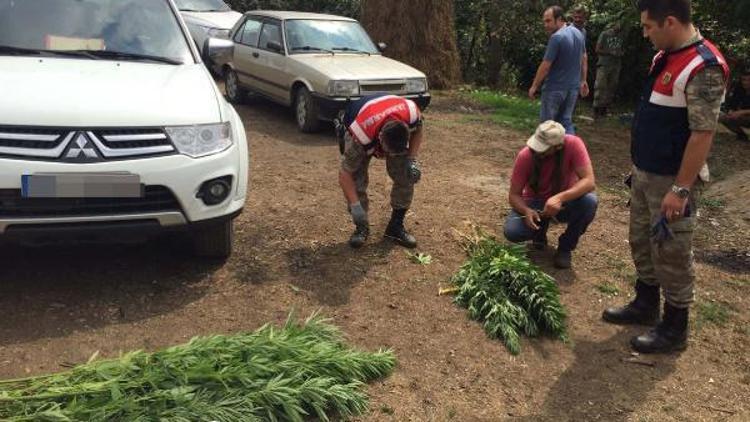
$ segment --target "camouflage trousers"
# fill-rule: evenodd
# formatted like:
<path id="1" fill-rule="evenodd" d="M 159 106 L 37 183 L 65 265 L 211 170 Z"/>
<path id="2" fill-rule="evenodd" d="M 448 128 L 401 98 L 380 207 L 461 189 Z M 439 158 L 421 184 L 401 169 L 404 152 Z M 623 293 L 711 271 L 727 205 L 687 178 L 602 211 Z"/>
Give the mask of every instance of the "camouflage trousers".
<path id="1" fill-rule="evenodd" d="M 408 158 L 406 154 L 396 155 L 387 154 L 385 158 L 387 172 L 393 184 L 391 191 L 391 205 L 394 210 L 409 209 L 411 206 L 414 194 L 414 186 L 409 177 Z M 352 174 L 355 182 L 357 194 L 360 202 L 365 210 L 369 210 L 369 200 L 367 192 L 369 181 L 369 166 L 373 156 L 360 155 L 359 160 L 359 164 L 356 170 Z M 354 141 L 348 134 L 344 137 L 344 149 L 347 150 Z"/>
<path id="2" fill-rule="evenodd" d="M 632 175 L 629 242 L 638 277 L 646 285 L 661 286 L 667 302 L 677 308 L 687 308 L 694 301 L 694 290 L 695 276 L 693 261 L 692 243 L 698 203 L 703 182 L 698 181 L 692 190 L 689 200 L 690 215 L 668 225 L 675 236 L 672 240 L 668 240 L 660 244 L 651 237 L 651 230 L 654 224 L 661 219 L 661 204 L 666 194 L 671 190 L 675 177 L 659 175 L 645 172 L 634 167 Z"/>
<path id="3" fill-rule="evenodd" d="M 603 65 L 598 65 L 597 68 L 594 90 L 594 107 L 608 107 L 613 103 L 619 81 L 621 65 L 619 62 Z"/>

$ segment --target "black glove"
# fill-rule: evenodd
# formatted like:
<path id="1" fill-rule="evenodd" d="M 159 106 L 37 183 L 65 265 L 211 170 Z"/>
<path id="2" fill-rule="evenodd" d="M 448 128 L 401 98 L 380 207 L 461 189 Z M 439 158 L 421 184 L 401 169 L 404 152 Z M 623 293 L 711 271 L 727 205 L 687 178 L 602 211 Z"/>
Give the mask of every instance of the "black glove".
<path id="1" fill-rule="evenodd" d="M 408 179 L 412 184 L 416 184 L 420 181 L 421 177 L 421 170 L 419 165 L 416 159 L 410 158 L 407 164 L 407 173 Z"/>

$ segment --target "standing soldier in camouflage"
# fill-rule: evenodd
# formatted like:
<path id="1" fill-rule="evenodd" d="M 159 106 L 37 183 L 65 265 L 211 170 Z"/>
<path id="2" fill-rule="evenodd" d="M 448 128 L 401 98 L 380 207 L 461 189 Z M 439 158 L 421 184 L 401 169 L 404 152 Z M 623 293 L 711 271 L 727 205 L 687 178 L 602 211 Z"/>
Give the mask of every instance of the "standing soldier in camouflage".
<path id="1" fill-rule="evenodd" d="M 713 140 L 729 74 L 727 63 L 717 48 L 702 37 L 691 22 L 690 0 L 640 0 L 638 4 L 644 36 L 649 38 L 659 52 L 655 57 L 633 122 L 631 152 L 633 162 L 629 240 L 638 278 L 635 287 L 635 299 L 624 307 L 606 309 L 602 318 L 610 323 L 656 325 L 651 331 L 631 339 L 631 346 L 640 353 L 667 353 L 685 349 L 687 345 L 689 308 L 694 299 L 694 274 L 692 243 L 700 187 L 707 178 L 706 162 Z M 660 322 L 660 288 L 665 297 L 664 312 Z"/>
<path id="2" fill-rule="evenodd" d="M 606 116 L 608 108 L 613 102 L 619 80 L 621 67 L 621 60 L 624 54 L 624 38 L 621 23 L 616 23 L 600 34 L 595 50 L 598 56 L 597 69 L 594 93 L 594 113 L 595 117 L 602 117 Z"/>
<path id="3" fill-rule="evenodd" d="M 364 97 L 350 104 L 337 126 L 342 129 L 344 142 L 339 179 L 355 228 L 348 243 L 355 249 L 363 246 L 369 235 L 369 220 L 368 216 L 369 202 L 367 192 L 369 179 L 368 174 L 369 165 L 372 157 L 385 159 L 387 172 L 393 183 L 391 194 L 392 215 L 384 236 L 407 248 L 416 248 L 417 240 L 404 228 L 404 220 L 413 198 L 415 184 L 419 181 L 421 174 L 416 159 L 422 143 L 422 117 L 419 109 L 413 101 L 392 95 L 377 94 Z"/>

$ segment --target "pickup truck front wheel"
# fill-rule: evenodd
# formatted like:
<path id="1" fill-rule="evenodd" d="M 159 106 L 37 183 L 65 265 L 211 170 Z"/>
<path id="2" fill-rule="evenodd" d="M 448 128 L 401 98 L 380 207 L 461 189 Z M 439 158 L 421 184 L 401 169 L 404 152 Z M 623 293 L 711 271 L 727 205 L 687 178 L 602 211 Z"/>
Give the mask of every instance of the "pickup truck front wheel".
<path id="1" fill-rule="evenodd" d="M 231 255 L 233 240 L 233 219 L 227 219 L 226 221 L 194 228 L 191 234 L 194 254 L 199 257 L 217 259 L 227 259 Z"/>

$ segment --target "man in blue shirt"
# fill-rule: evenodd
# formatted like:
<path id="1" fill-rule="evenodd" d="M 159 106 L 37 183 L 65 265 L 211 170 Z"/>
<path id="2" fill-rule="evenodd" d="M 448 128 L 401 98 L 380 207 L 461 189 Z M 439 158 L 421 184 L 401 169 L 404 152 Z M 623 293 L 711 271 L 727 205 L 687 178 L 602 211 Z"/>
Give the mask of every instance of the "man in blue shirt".
<path id="1" fill-rule="evenodd" d="M 575 134 L 572 118 L 579 92 L 584 98 L 589 94 L 589 88 L 586 81 L 587 67 L 587 57 L 585 47 L 585 39 L 582 33 L 574 26 L 566 24 L 563 9 L 558 6 L 552 6 L 545 11 L 543 16 L 544 26 L 550 37 L 543 61 L 540 65 L 533 83 L 528 92 L 529 98 L 534 99 L 541 85 L 541 106 L 540 121 L 554 120 L 562 124 L 565 128 L 567 134 Z"/>

